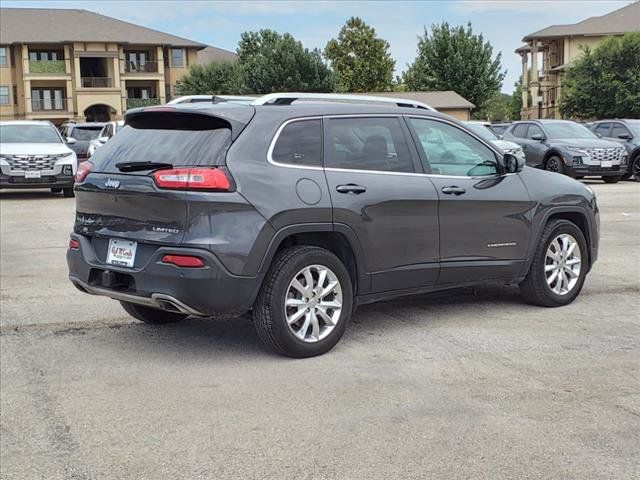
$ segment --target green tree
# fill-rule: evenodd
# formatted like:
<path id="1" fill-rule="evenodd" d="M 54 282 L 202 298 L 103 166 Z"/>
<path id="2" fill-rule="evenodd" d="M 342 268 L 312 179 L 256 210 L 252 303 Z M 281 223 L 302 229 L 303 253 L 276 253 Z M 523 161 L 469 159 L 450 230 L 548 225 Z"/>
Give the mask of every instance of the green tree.
<path id="1" fill-rule="evenodd" d="M 511 106 L 512 96 L 504 93 L 497 92 L 485 102 L 483 109 L 479 110 L 474 110 L 473 117 L 477 119 L 487 120 L 492 122 L 499 121 L 505 121 L 513 119 L 512 115 Z"/>
<path id="2" fill-rule="evenodd" d="M 282 35 L 272 30 L 264 29 L 257 32 L 243 32 L 237 49 L 238 57 L 238 62 L 242 69 L 245 83 L 250 92 L 259 93 L 270 93 L 284 91 L 317 92 L 329 92 L 334 90 L 334 78 L 332 73 L 323 61 L 320 51 L 316 49 L 310 51 L 288 33 Z"/>
<path id="3" fill-rule="evenodd" d="M 521 112 L 523 104 L 522 99 L 522 79 L 519 79 L 515 84 L 513 93 L 511 96 L 509 107 L 511 120 L 519 120 L 521 117 Z"/>
<path id="4" fill-rule="evenodd" d="M 500 52 L 493 59 L 493 48 L 489 42 L 484 40 L 483 36 L 474 34 L 470 23 L 465 26 L 450 26 L 447 22 L 432 25 L 430 34 L 425 27 L 425 34 L 419 37 L 417 57 L 402 76 L 408 90 L 453 90 L 475 104 L 477 109 L 482 110 L 486 102 L 500 90 L 505 73 L 501 72 L 501 56 Z"/>
<path id="5" fill-rule="evenodd" d="M 383 39 L 377 38 L 375 30 L 358 17 L 350 17 L 340 31 L 337 39 L 331 39 L 327 44 L 324 50 L 324 56 L 329 60 L 336 75 L 338 91 L 347 92 L 366 92 L 391 91 L 393 86 L 393 74 L 395 63 L 389 52 L 389 43 Z"/>
<path id="6" fill-rule="evenodd" d="M 585 48 L 584 54 L 571 65 L 566 72 L 563 84 L 563 93 L 560 103 L 560 110 L 563 116 L 578 118 L 640 118 L 640 32 L 632 32 L 619 37 L 610 37 L 604 40 L 593 50 Z"/>
<path id="7" fill-rule="evenodd" d="M 241 66 L 236 62 L 213 62 L 208 64 L 191 66 L 188 73 L 175 83 L 177 91 L 180 95 L 209 94 L 239 94 L 246 93 L 246 89 Z"/>

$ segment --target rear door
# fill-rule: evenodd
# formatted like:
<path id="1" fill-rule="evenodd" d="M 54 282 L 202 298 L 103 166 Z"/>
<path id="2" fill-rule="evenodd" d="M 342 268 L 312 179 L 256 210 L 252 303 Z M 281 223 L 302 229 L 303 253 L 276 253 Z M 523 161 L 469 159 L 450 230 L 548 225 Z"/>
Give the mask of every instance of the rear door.
<path id="1" fill-rule="evenodd" d="M 498 170 L 497 154 L 479 139 L 457 125 L 442 119 L 419 117 L 410 117 L 409 122 L 418 145 L 425 170 L 436 188 L 439 200 L 440 256 L 440 273 L 438 284 L 458 284 L 480 280 L 513 278 L 520 272 L 525 258 L 530 231 L 529 212 L 533 205 L 521 179 L 517 174 L 500 174 Z"/>
<path id="2" fill-rule="evenodd" d="M 125 172 L 118 167 L 124 163 L 148 161 L 181 167 L 208 167 L 224 164 L 225 154 L 231 143 L 231 131 L 228 125 L 209 115 L 187 114 L 164 114 L 159 122 L 157 113 L 149 113 L 149 117 L 138 117 L 134 125 L 128 125 L 95 153 L 90 162 L 94 165 L 91 172 L 82 183 L 76 184 L 76 220 L 74 229 L 76 233 L 92 237 L 95 249 L 100 260 L 104 262 L 109 241 L 112 237 L 140 243 L 137 250 L 144 256 L 145 247 L 152 244 L 177 245 L 181 243 L 188 225 L 188 197 L 200 197 L 203 193 L 159 188 L 151 175 L 152 169 Z"/>
<path id="3" fill-rule="evenodd" d="M 334 223 L 345 225 L 354 230 L 363 249 L 373 292 L 392 291 L 435 284 L 438 272 L 438 238 L 437 193 L 427 177 L 416 173 L 420 168 L 416 152 L 403 118 L 396 116 L 325 117 L 325 145 L 324 152 L 325 170 L 332 202 Z"/>

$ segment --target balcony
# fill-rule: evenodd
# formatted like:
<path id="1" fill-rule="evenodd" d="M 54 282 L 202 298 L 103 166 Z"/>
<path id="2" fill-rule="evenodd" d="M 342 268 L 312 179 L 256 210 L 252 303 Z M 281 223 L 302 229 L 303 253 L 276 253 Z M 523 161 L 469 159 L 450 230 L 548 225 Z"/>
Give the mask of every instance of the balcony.
<path id="1" fill-rule="evenodd" d="M 127 109 L 146 107 L 151 106 L 160 105 L 160 98 L 127 98 L 126 103 Z"/>
<path id="2" fill-rule="evenodd" d="M 158 68 L 158 61 L 133 62 L 129 61 L 125 61 L 125 73 L 159 73 Z"/>
<path id="3" fill-rule="evenodd" d="M 113 79 L 108 77 L 81 77 L 81 86 L 84 88 L 113 88 Z"/>
<path id="4" fill-rule="evenodd" d="M 55 98 L 53 99 L 31 99 L 32 112 L 67 112 L 67 99 Z"/>
<path id="5" fill-rule="evenodd" d="M 29 63 L 29 73 L 42 74 L 66 74 L 66 68 L 64 60 L 30 60 Z"/>

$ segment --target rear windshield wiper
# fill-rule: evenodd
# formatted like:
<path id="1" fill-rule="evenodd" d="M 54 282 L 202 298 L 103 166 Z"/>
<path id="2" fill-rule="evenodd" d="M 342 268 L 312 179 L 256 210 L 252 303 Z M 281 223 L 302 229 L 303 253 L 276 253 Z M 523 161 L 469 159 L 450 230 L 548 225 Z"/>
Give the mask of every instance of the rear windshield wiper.
<path id="1" fill-rule="evenodd" d="M 124 162 L 116 163 L 116 168 L 123 172 L 128 172 L 150 170 L 173 168 L 173 165 L 170 163 L 161 162 L 145 161 L 133 161 L 129 162 Z"/>

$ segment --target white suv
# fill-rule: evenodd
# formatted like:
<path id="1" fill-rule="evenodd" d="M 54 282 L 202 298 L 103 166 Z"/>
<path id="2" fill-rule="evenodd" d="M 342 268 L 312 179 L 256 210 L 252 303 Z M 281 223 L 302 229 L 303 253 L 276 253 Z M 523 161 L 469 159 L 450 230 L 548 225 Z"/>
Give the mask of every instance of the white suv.
<path id="1" fill-rule="evenodd" d="M 111 121 L 106 123 L 100 132 L 97 138 L 90 141 L 87 152 L 87 157 L 90 158 L 94 154 L 97 149 L 103 145 L 114 135 L 121 130 L 124 126 L 124 119 L 119 121 Z"/>
<path id="2" fill-rule="evenodd" d="M 74 178 L 78 164 L 76 155 L 65 143 L 61 135 L 52 123 L 47 121 L 5 121 L 0 123 L 0 188 L 49 188 L 55 193 L 62 191 L 65 197 L 73 197 Z"/>

